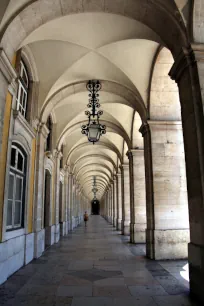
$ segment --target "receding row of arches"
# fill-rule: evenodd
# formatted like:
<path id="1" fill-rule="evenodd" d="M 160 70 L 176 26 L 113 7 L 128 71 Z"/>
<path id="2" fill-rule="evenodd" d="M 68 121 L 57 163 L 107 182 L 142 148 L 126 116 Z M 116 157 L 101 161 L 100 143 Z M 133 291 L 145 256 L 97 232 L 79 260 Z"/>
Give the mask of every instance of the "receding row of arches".
<path id="1" fill-rule="evenodd" d="M 203 154 L 204 146 L 202 132 L 204 127 L 202 93 L 203 30 L 202 23 L 197 17 L 198 11 L 203 9 L 201 1 L 149 1 L 99 1 L 38 1 L 21 1 L 17 4 L 3 2 L 0 30 L 1 62 L 1 104 L 0 144 L 2 165 L 0 202 L 1 248 L 24 241 L 19 249 L 22 254 L 21 262 L 16 263 L 3 274 L 1 283 L 23 264 L 41 256 L 47 247 L 59 241 L 61 235 L 66 235 L 81 223 L 84 212 L 100 213 L 124 235 L 130 235 L 131 243 L 146 243 L 148 257 L 155 259 L 183 258 L 189 256 L 191 280 L 191 292 L 203 300 L 201 287 L 203 271 L 203 239 L 204 235 L 203 210 Z M 87 120 L 84 114 L 88 101 L 86 82 L 96 78 L 101 81 L 100 103 L 104 113 L 100 122 L 106 125 L 107 132 L 93 147 L 81 133 L 81 127 Z M 96 177 L 97 190 L 97 204 L 93 204 L 93 177 Z M 0 261 L 8 265 L 8 260 L 0 257 Z"/>

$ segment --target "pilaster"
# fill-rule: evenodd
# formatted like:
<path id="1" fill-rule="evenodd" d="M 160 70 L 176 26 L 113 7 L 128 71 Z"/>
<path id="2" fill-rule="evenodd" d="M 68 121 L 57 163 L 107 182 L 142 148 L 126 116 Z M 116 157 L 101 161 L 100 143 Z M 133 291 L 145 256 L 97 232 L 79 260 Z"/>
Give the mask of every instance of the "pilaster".
<path id="1" fill-rule="evenodd" d="M 122 166 L 123 184 L 123 194 L 122 211 L 122 234 L 125 235 L 129 235 L 130 233 L 130 185 L 129 168 L 129 164 L 123 164 Z"/>

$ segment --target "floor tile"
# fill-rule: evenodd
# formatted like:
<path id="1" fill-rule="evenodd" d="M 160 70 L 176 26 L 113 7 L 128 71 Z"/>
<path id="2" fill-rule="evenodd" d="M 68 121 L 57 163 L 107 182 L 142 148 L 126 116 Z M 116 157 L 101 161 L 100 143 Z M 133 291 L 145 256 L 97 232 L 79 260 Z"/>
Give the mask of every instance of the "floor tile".
<path id="1" fill-rule="evenodd" d="M 125 286 L 94 286 L 93 291 L 93 296 L 108 297 L 129 297 L 131 296 L 129 291 L 127 287 Z"/>
<path id="2" fill-rule="evenodd" d="M 149 296 L 164 295 L 168 295 L 168 293 L 164 290 L 162 286 L 158 285 L 150 285 L 146 286 L 128 286 L 128 287 L 130 291 L 132 296 Z"/>
<path id="3" fill-rule="evenodd" d="M 86 298 L 73 298 L 73 301 L 71 306 L 112 306 L 114 305 L 114 301 L 113 298 L 95 297 L 90 298 L 84 297 Z"/>
<path id="4" fill-rule="evenodd" d="M 146 306 L 157 306 L 156 302 L 154 301 L 152 297 L 131 297 L 129 298 L 118 298 L 114 299 L 114 306 Z"/>
<path id="5" fill-rule="evenodd" d="M 88 297 L 92 296 L 92 286 L 59 286 L 57 290 L 57 296 L 68 297 Z"/>
<path id="6" fill-rule="evenodd" d="M 183 277 L 180 272 L 183 271 L 187 261 L 156 261 L 150 260 L 145 257 L 145 244 L 134 245 L 129 243 L 129 237 L 120 235 L 116 230 L 101 217 L 95 216 L 90 218 L 87 229 L 81 226 L 52 246 L 44 253 L 42 257 L 33 261 L 10 277 L 7 282 L 0 287 L 0 305 L 5 306 L 39 306 L 43 305 L 56 306 L 87 306 L 123 306 L 199 306 L 188 299 L 189 289 L 189 283 Z"/>

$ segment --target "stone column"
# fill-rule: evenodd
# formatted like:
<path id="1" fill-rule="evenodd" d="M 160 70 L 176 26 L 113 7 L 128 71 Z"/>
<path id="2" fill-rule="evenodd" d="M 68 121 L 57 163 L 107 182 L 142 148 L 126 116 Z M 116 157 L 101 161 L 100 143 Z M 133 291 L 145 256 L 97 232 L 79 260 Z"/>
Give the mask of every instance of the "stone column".
<path id="1" fill-rule="evenodd" d="M 108 190 L 106 190 L 105 199 L 105 206 L 104 217 L 107 221 L 108 215 Z"/>
<path id="2" fill-rule="evenodd" d="M 65 167 L 64 185 L 64 191 L 65 207 L 65 214 L 64 218 L 65 224 L 65 235 L 69 234 L 68 233 L 69 228 L 68 227 L 68 218 L 69 210 L 68 212 L 69 208 L 69 178 L 68 167 Z"/>
<path id="3" fill-rule="evenodd" d="M 109 185 L 108 198 L 108 208 L 109 206 L 108 212 L 109 210 L 108 218 L 108 222 L 111 223 L 111 208 L 112 210 L 111 205 L 111 188 Z"/>
<path id="4" fill-rule="evenodd" d="M 73 177 L 73 181 L 72 196 L 71 194 L 72 198 L 72 231 L 75 227 L 75 220 L 76 204 L 76 188 L 74 176 Z"/>
<path id="5" fill-rule="evenodd" d="M 122 227 L 122 223 L 121 225 L 122 219 L 122 182 L 121 173 L 118 173 L 117 176 L 117 186 L 118 184 L 117 189 L 117 230 L 120 231 L 121 231 Z"/>
<path id="6" fill-rule="evenodd" d="M 69 173 L 69 196 L 68 194 L 69 198 L 69 231 L 72 231 L 73 227 L 73 220 L 72 222 L 73 214 L 73 174 L 71 173 Z"/>
<path id="7" fill-rule="evenodd" d="M 36 166 L 35 189 L 35 194 L 34 217 L 34 226 L 35 238 L 34 253 L 34 257 L 37 258 L 41 256 L 45 249 L 45 230 L 43 227 L 43 222 L 42 217 L 44 209 L 43 210 L 44 188 L 44 166 L 45 148 L 45 144 L 49 131 L 46 126 L 47 125 L 43 124 L 39 123 L 37 133 L 37 139 L 36 162 Z"/>
<path id="8" fill-rule="evenodd" d="M 204 139 L 203 135 L 204 131 L 204 121 L 203 108 L 204 102 L 202 87 L 203 89 L 204 61 L 204 48 L 202 44 L 193 45 L 194 53 L 191 48 L 187 49 L 183 48 L 177 58 L 170 72 L 170 76 L 177 82 L 179 89 L 184 139 L 186 166 L 188 193 L 190 227 L 190 241 L 188 253 L 190 278 L 190 284 L 191 294 L 194 295 L 204 303 L 204 293 L 203 289 L 204 277 Z"/>
<path id="9" fill-rule="evenodd" d="M 57 243 L 59 241 L 60 237 L 60 231 L 59 214 L 59 202 L 60 180 L 60 160 L 62 157 L 62 153 L 57 151 L 56 150 L 55 157 L 55 243 Z"/>
<path id="10" fill-rule="evenodd" d="M 187 258 L 187 245 L 189 241 L 189 232 L 188 209 L 187 195 L 185 163 L 182 128 L 181 122 L 177 122 L 149 121 L 149 126 L 143 127 L 143 131 L 145 150 L 145 157 L 147 197 L 147 256 L 153 259 L 176 259 Z"/>
<path id="11" fill-rule="evenodd" d="M 122 165 L 123 183 L 123 192 L 124 198 L 122 204 L 123 205 L 122 210 L 122 234 L 125 235 L 129 235 L 130 233 L 130 185 L 129 170 L 129 166 L 128 164 L 124 164 Z"/>
<path id="12" fill-rule="evenodd" d="M 112 179 L 111 184 L 111 223 L 113 226 L 113 222 L 114 208 L 114 184 Z"/>
<path id="13" fill-rule="evenodd" d="M 114 176 L 113 183 L 113 226 L 116 227 L 117 223 L 117 206 L 118 208 L 117 201 L 117 176 Z"/>
<path id="14" fill-rule="evenodd" d="M 133 156 L 132 152 L 129 151 L 127 154 L 129 161 L 129 176 L 130 200 L 130 243 L 134 243 L 135 239 L 134 237 L 135 233 L 135 204 L 134 187 L 134 177 L 133 160 Z"/>
<path id="15" fill-rule="evenodd" d="M 128 152 L 130 171 L 130 188 L 131 204 L 132 208 L 131 212 L 132 216 L 131 221 L 131 226 L 130 230 L 131 234 L 131 243 L 145 243 L 146 241 L 146 194 L 145 177 L 144 154 L 144 150 L 132 150 Z"/>

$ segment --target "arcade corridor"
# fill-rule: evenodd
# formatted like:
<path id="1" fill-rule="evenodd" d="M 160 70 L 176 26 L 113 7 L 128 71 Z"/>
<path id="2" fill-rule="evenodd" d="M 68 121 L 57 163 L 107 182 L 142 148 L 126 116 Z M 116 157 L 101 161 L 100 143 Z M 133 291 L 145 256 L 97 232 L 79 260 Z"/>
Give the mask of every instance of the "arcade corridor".
<path id="1" fill-rule="evenodd" d="M 124 305 L 129 306 L 168 306 L 172 305 L 177 306 L 181 306 L 199 305 L 192 302 L 188 299 L 188 282 L 183 279 L 180 275 L 182 268 L 186 265 L 186 261 L 180 261 L 154 262 L 145 258 L 142 245 L 132 246 L 128 244 L 125 237 L 120 235 L 103 219 L 99 216 L 91 216 L 87 229 L 85 229 L 83 223 L 71 234 L 65 237 L 58 243 L 48 249 L 41 258 L 33 261 L 10 277 L 6 283 L 0 287 L 0 305 L 13 305 L 18 306 L 22 305 L 35 306 L 47 305 L 98 306 L 111 306 L 115 305 L 120 306 Z"/>

